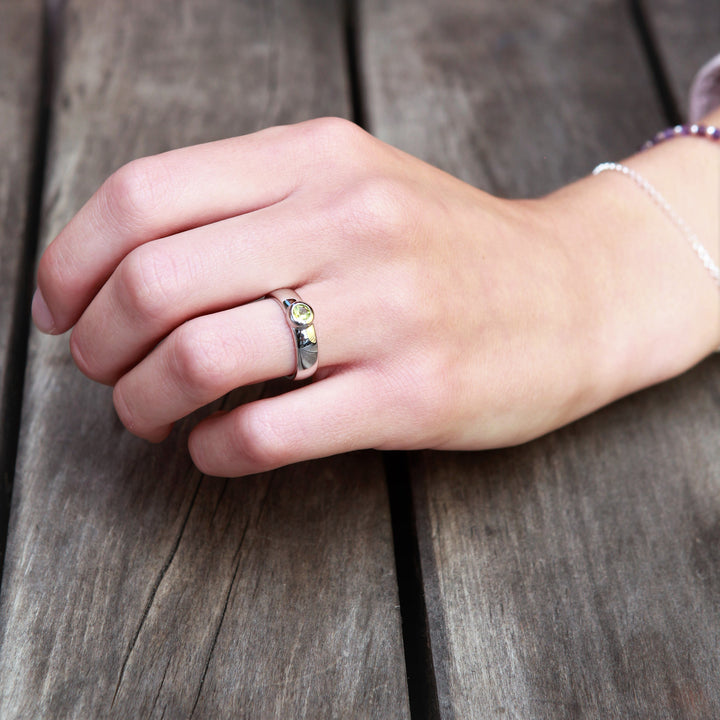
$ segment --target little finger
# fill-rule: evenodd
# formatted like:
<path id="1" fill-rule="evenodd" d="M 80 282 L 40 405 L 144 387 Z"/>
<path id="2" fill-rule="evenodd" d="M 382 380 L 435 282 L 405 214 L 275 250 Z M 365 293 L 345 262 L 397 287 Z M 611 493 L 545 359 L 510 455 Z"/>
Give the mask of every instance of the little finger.
<path id="1" fill-rule="evenodd" d="M 246 475 L 265 471 L 292 463 L 358 449 L 376 447 L 382 443 L 384 431 L 379 404 L 383 400 L 378 394 L 362 392 L 364 369 L 351 369 L 299 388 L 280 396 L 258 400 L 225 413 L 216 414 L 199 424 L 189 436 L 189 449 L 196 466 L 206 474 L 227 477 Z"/>
<path id="2" fill-rule="evenodd" d="M 283 310 L 275 300 L 266 299 L 228 310 L 190 320 L 175 330 L 142 361 L 117 382 L 114 392 L 114 402 L 121 421 L 133 434 L 158 442 L 166 436 L 174 422 L 238 387 L 292 374 L 297 365 L 297 350 L 292 332 L 285 319 Z M 342 350 L 332 343 L 334 319 L 326 316 L 322 325 L 328 332 L 328 342 L 322 346 L 322 361 L 325 368 L 335 365 L 342 356 Z"/>

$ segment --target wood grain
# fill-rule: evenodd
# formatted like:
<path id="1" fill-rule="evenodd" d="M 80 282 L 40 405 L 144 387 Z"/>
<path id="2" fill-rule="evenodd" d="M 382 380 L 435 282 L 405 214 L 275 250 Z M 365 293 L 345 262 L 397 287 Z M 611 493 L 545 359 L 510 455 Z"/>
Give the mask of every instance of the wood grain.
<path id="1" fill-rule="evenodd" d="M 601 159 L 622 157 L 634 151 L 655 129 L 659 105 L 625 4 L 614 0 L 552 1 L 529 7 L 524 3 L 465 0 L 405 2 L 367 1 L 361 14 L 362 62 L 370 128 L 381 138 L 465 180 L 502 196 L 525 197 L 545 193 L 590 171 Z"/>
<path id="2" fill-rule="evenodd" d="M 411 458 L 414 505 L 434 670 L 442 718 L 703 718 L 720 716 L 720 599 L 718 541 L 720 522 L 719 448 L 720 364 L 714 357 L 680 379 L 621 401 L 582 421 L 526 446 L 488 453 L 418 453 Z M 600 160 L 622 157 L 665 123 L 643 50 L 625 3 L 611 0 L 510 4 L 499 0 L 399 2 L 372 1 L 362 14 L 362 53 L 371 128 L 383 137 L 466 179 L 503 195 L 539 194 L 588 172 Z M 711 2 L 691 21 L 698 25 L 707 17 Z"/>
<path id="3" fill-rule="evenodd" d="M 720 709 L 717 669 L 720 658 L 719 646 L 717 529 L 720 506 L 718 483 L 717 416 L 720 384 L 717 363 L 709 362 L 684 378 L 621 402 L 524 448 L 448 458 L 431 452 L 418 457 L 414 465 L 417 516 L 428 605 L 435 609 L 433 647 L 445 717 L 628 718 L 714 718 Z"/>
<path id="4" fill-rule="evenodd" d="M 161 446 L 151 446 L 126 434 L 114 416 L 108 390 L 84 379 L 72 365 L 65 340 L 32 334 L 22 433 L 0 614 L 0 717 L 50 717 L 408 717 L 407 696 L 389 514 L 382 464 L 374 452 L 343 456 L 237 481 L 203 477 L 192 467 L 185 446 L 190 423 L 185 423 Z M 341 16 L 337 2 L 143 1 L 71 0 L 66 8 L 64 46 L 54 117 L 43 225 L 43 241 L 48 242 L 106 176 L 129 158 L 314 115 L 350 113 Z M 239 401 L 252 400 L 267 389 L 258 386 L 241 393 Z"/>
<path id="5" fill-rule="evenodd" d="M 14 343 L 24 340 L 20 317 L 25 296 L 22 290 L 25 281 L 24 244 L 29 234 L 28 222 L 35 156 L 35 138 L 40 108 L 42 2 L 15 3 L 10 0 L 2 0 L 0 4 L 0 105 L 0 145 L 4 158 L 0 166 L 0 565 L 2 561 L 9 512 L 10 488 L 19 416 L 19 388 L 24 372 L 21 361 L 13 355 Z"/>

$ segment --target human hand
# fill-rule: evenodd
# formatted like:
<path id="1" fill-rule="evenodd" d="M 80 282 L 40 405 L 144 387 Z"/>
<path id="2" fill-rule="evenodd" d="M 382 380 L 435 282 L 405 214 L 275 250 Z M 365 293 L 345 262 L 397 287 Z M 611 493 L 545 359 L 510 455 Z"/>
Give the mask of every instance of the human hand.
<path id="1" fill-rule="evenodd" d="M 91 379 L 114 385 L 114 403 L 120 419 L 132 433 L 156 442 L 163 439 L 177 420 L 235 388 L 289 374 L 295 364 L 295 347 L 278 303 L 263 296 L 277 288 L 290 287 L 315 310 L 320 368 L 311 383 L 212 416 L 196 426 L 188 439 L 192 459 L 203 472 L 216 475 L 245 475 L 302 460 L 357 449 L 477 449 L 518 443 L 547 432 L 647 382 L 647 378 L 627 371 L 626 343 L 611 351 L 607 339 L 619 329 L 617 293 L 606 294 L 611 251 L 577 237 L 579 189 L 541 201 L 501 201 L 381 142 L 344 120 L 322 119 L 134 161 L 111 176 L 51 244 L 41 259 L 33 313 L 39 328 L 58 334 L 74 326 L 69 345 L 77 366 Z"/>

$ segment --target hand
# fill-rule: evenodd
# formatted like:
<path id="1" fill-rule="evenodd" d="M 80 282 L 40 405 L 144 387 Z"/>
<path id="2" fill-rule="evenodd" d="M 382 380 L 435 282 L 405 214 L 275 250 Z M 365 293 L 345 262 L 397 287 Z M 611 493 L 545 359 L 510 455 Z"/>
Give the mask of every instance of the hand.
<path id="1" fill-rule="evenodd" d="M 315 310 L 320 369 L 311 383 L 212 416 L 195 427 L 188 442 L 193 461 L 205 473 L 230 476 L 254 473 L 301 460 L 362 448 L 398 449 L 433 448 L 475 449 L 519 443 L 562 425 L 644 382 L 616 373 L 620 351 L 608 352 L 607 337 L 620 322 L 604 295 L 608 252 L 579 240 L 570 201 L 501 201 L 378 141 L 345 120 L 323 119 L 137 160 L 112 175 L 53 242 L 41 259 L 33 313 L 39 328 L 59 334 L 73 326 L 70 348 L 79 369 L 94 380 L 114 385 L 114 403 L 120 419 L 132 433 L 156 442 L 166 437 L 175 421 L 237 387 L 289 374 L 295 363 L 294 343 L 278 303 L 262 297 L 276 288 L 291 287 Z"/>

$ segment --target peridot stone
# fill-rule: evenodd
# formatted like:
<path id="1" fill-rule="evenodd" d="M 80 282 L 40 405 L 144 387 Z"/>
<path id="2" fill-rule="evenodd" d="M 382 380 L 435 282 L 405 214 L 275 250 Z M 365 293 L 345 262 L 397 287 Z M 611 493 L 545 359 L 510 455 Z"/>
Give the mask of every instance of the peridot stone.
<path id="1" fill-rule="evenodd" d="M 310 306 L 303 302 L 295 302 L 290 309 L 290 315 L 293 321 L 299 324 L 306 325 L 312 323 L 314 318 L 313 312 Z"/>

